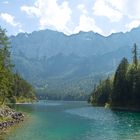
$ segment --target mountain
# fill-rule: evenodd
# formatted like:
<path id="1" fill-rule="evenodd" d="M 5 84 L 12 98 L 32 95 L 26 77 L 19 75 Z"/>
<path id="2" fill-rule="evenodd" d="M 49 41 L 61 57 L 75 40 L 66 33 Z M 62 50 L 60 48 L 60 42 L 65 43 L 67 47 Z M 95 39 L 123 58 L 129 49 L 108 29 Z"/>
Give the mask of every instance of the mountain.
<path id="1" fill-rule="evenodd" d="M 60 32 L 48 30 L 35 31 L 31 33 L 20 33 L 16 36 L 11 36 L 10 39 L 12 47 L 11 50 L 13 58 L 15 65 L 15 70 L 19 72 L 23 77 L 29 81 L 35 86 L 39 93 L 45 92 L 51 99 L 51 96 L 63 99 L 70 99 L 74 97 L 74 99 L 81 98 L 83 99 L 86 94 L 86 96 L 93 90 L 94 84 L 104 77 L 112 73 L 115 69 L 117 65 L 124 56 L 130 59 L 131 55 L 131 49 L 134 43 L 137 43 L 138 46 L 140 46 L 140 38 L 139 40 L 140 32 L 140 27 L 134 29 L 129 32 L 123 33 L 115 33 L 107 37 L 101 35 L 93 32 L 81 32 L 68 36 Z"/>

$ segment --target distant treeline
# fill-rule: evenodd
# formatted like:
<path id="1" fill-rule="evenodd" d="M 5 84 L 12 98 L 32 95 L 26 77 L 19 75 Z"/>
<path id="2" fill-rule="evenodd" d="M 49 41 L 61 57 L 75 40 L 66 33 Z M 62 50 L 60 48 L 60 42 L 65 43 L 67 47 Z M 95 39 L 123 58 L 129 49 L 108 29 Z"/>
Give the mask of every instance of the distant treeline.
<path id="1" fill-rule="evenodd" d="M 104 74 L 100 74 L 92 76 L 87 76 L 83 78 L 83 77 L 79 79 L 80 78 L 72 78 L 66 82 L 65 80 L 59 80 L 61 79 L 54 81 L 56 82 L 48 83 L 49 84 L 45 87 L 44 85 L 44 88 L 40 87 L 41 88 L 36 88 L 37 98 L 40 99 L 58 100 L 75 100 L 73 101 L 79 100 L 86 101 L 88 98 L 90 93 L 91 93 L 93 85 L 96 83 L 98 83 L 101 78 L 105 77 Z"/>
<path id="2" fill-rule="evenodd" d="M 35 96 L 33 87 L 18 74 L 13 72 L 13 68 L 14 66 L 11 61 L 10 52 L 10 44 L 7 36 L 5 30 L 0 27 L 0 105 L 7 103 L 24 102 L 29 102 L 35 99 Z"/>
<path id="3" fill-rule="evenodd" d="M 109 77 L 106 79 L 100 82 L 97 86 L 95 84 L 94 88 L 93 93 L 92 91 L 90 98 L 89 96 L 88 102 L 92 104 L 92 105 L 103 106 L 106 104 L 108 104 L 113 108 L 136 108 L 136 109 L 140 108 L 140 62 L 138 59 L 138 49 L 136 44 L 134 44 L 133 51 L 132 50 L 133 57 L 132 62 L 130 65 L 127 59 L 125 58 L 122 59 L 115 73 L 111 78 Z"/>
<path id="4" fill-rule="evenodd" d="M 42 100 L 48 99 L 51 100 L 57 100 L 72 101 L 86 101 L 88 99 L 89 95 L 85 94 L 74 94 L 76 95 L 72 94 L 59 94 L 56 92 L 55 94 L 49 93 L 50 94 L 46 93 L 37 93 L 36 95 L 37 99 Z"/>

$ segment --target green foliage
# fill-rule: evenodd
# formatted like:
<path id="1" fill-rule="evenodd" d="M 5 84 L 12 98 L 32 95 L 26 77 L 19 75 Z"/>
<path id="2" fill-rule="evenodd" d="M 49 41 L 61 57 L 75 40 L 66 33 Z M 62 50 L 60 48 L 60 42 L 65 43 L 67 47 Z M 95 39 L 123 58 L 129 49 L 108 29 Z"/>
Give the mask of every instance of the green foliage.
<path id="1" fill-rule="evenodd" d="M 110 107 L 118 107 L 135 108 L 139 108 L 140 106 L 140 65 L 138 59 L 137 52 L 137 48 L 136 44 L 134 44 L 133 59 L 132 64 L 129 64 L 126 58 L 123 58 L 118 67 L 116 71 L 112 81 L 111 81 L 108 79 L 105 80 L 100 82 L 98 86 L 95 88 L 88 101 L 88 102 L 93 104 L 94 105 L 103 105 L 103 106 L 107 103 L 108 103 L 112 106 Z"/>
<path id="2" fill-rule="evenodd" d="M 132 52 L 133 54 L 133 63 L 135 66 L 136 69 L 138 65 L 138 61 L 137 50 L 137 46 L 135 42 L 134 47 Z"/>
<path id="3" fill-rule="evenodd" d="M 14 74 L 12 70 L 13 65 L 12 65 L 10 57 L 10 53 L 9 49 L 10 47 L 9 43 L 8 38 L 6 35 L 5 30 L 3 30 L 0 26 L 0 104 L 4 104 L 6 102 L 11 102 L 15 103 L 16 102 L 18 97 L 22 96 L 26 98 L 34 98 L 34 91 L 31 85 L 22 78 L 17 74 Z"/>
<path id="4" fill-rule="evenodd" d="M 8 51 L 9 47 L 9 44 L 8 39 L 5 33 L 5 30 L 4 30 L 0 28 L 0 95 L 1 99 L 0 97 L 1 104 L 4 104 L 5 101 L 11 91 L 11 85 L 12 87 L 10 80 L 11 82 L 12 77 L 11 66 L 10 56 L 10 52 Z"/>
<path id="5" fill-rule="evenodd" d="M 36 99 L 35 96 L 35 92 L 32 86 L 33 85 L 31 85 L 18 74 L 17 73 L 13 75 L 13 84 L 12 89 L 14 97 L 18 98 L 17 99 L 18 102 L 18 99 L 23 98 L 25 99 L 23 100 L 30 99 L 35 100 Z"/>
<path id="6" fill-rule="evenodd" d="M 92 88 L 95 83 L 99 83 L 98 82 L 102 77 L 103 79 L 103 74 L 99 74 L 101 75 L 89 76 L 81 77 L 80 79 L 78 78 L 69 78 L 69 80 L 65 81 L 62 79 L 54 79 L 50 82 L 48 82 L 46 86 L 44 85 L 42 89 L 41 85 L 39 89 L 38 87 L 37 90 L 37 97 L 41 99 L 45 99 L 47 98 L 53 100 L 87 100 L 89 95 L 92 91 Z M 39 87 L 39 85 L 37 86 Z"/>
<path id="7" fill-rule="evenodd" d="M 113 91 L 111 95 L 111 104 L 115 106 L 116 105 L 122 105 L 120 106 L 124 105 L 127 97 L 127 88 L 128 90 L 127 86 L 128 86 L 127 84 L 126 75 L 129 63 L 128 62 L 126 58 L 123 58 L 117 69 L 115 73 L 113 84 Z"/>
<path id="8" fill-rule="evenodd" d="M 112 91 L 112 82 L 110 78 L 109 77 L 105 80 L 100 82 L 98 86 L 96 87 L 95 85 L 94 90 L 89 98 L 89 101 L 87 102 L 91 102 L 93 105 L 97 105 L 102 106 L 106 104 L 104 103 L 109 103 L 109 101 L 110 97 L 109 97 Z"/>

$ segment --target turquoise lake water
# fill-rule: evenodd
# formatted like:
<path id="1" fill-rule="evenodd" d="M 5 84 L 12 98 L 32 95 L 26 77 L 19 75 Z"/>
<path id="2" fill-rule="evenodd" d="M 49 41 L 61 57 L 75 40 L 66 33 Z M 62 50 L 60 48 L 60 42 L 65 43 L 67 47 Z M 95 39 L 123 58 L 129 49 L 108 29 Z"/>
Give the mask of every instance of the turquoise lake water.
<path id="1" fill-rule="evenodd" d="M 7 135 L 1 136 L 0 140 L 140 140 L 140 113 L 135 113 L 115 111 L 115 112 L 108 109 L 105 109 L 101 107 L 93 107 L 89 106 L 86 102 L 73 102 L 53 101 L 46 102 L 40 102 L 35 104 L 21 105 L 17 105 L 16 109 L 24 112 L 30 118 L 26 121 L 20 126 L 11 131 Z"/>

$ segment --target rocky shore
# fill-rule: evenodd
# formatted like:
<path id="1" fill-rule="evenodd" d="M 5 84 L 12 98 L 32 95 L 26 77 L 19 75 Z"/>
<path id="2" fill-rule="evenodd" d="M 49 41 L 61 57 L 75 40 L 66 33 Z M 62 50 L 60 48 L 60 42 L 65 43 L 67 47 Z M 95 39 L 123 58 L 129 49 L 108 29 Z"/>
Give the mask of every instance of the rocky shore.
<path id="1" fill-rule="evenodd" d="M 21 112 L 17 112 L 14 110 L 6 106 L 2 106 L 4 107 L 0 107 L 0 132 L 1 132 L 14 125 L 18 123 L 23 121 L 24 120 L 24 116 Z"/>

